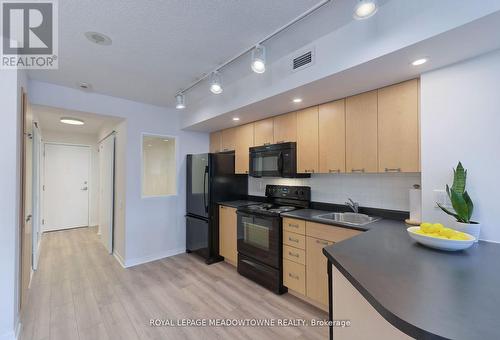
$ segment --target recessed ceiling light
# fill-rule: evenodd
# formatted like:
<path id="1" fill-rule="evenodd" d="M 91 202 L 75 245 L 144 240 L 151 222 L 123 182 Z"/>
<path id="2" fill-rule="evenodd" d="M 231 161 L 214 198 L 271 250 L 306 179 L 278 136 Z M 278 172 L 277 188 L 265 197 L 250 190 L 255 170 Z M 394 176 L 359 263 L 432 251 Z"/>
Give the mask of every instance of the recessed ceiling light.
<path id="1" fill-rule="evenodd" d="M 85 124 L 84 121 L 76 118 L 66 117 L 62 117 L 60 120 L 61 123 L 72 125 L 83 125 Z"/>
<path id="2" fill-rule="evenodd" d="M 170 140 L 166 139 L 163 139 L 164 142 L 168 142 Z"/>
<path id="3" fill-rule="evenodd" d="M 414 60 L 411 64 L 414 66 L 419 66 L 425 64 L 428 60 L 428 58 L 421 58 Z"/>
<path id="4" fill-rule="evenodd" d="M 294 98 L 293 101 L 295 103 L 301 103 L 302 101 L 302 99 L 300 98 Z"/>
<path id="5" fill-rule="evenodd" d="M 78 86 L 81 90 L 87 91 L 90 91 L 92 89 L 92 85 L 86 82 L 80 82 L 79 81 Z"/>
<path id="6" fill-rule="evenodd" d="M 372 16 L 377 12 L 378 8 L 376 0 L 360 0 L 356 6 L 354 12 L 353 17 L 357 20 L 361 20 L 366 19 Z"/>
<path id="7" fill-rule="evenodd" d="M 232 120 L 234 121 L 238 121 L 241 119 L 238 117 L 233 117 Z"/>
<path id="8" fill-rule="evenodd" d="M 106 35 L 98 32 L 93 32 L 92 31 L 84 33 L 85 37 L 90 41 L 96 44 L 104 46 L 108 46 L 112 44 L 112 39 Z"/>

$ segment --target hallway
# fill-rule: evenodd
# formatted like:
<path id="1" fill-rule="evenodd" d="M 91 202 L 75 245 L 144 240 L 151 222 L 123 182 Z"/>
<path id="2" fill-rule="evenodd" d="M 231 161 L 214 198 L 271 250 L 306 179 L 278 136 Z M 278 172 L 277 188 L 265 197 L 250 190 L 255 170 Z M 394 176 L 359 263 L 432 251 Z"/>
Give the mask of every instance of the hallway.
<path id="1" fill-rule="evenodd" d="M 325 339 L 328 333 L 327 327 L 188 327 L 152 327 L 148 324 L 152 318 L 175 320 L 200 318 L 265 319 L 327 319 L 327 314 L 289 295 L 277 296 L 243 277 L 225 262 L 207 266 L 195 256 L 184 254 L 126 269 L 122 268 L 112 256 L 108 255 L 98 238 L 95 228 L 81 228 L 43 234 L 39 267 L 33 278 L 26 308 L 26 314 L 22 316 L 21 340 L 42 340 L 157 339 L 272 339 L 277 338 L 306 339 Z"/>

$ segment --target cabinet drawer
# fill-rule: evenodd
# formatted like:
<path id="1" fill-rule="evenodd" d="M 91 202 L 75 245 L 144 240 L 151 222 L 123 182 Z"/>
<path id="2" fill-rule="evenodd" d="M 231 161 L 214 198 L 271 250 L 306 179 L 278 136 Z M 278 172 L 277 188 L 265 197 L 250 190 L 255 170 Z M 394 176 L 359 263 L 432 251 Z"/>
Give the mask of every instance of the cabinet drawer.
<path id="1" fill-rule="evenodd" d="M 283 259 L 285 259 L 304 265 L 306 260 L 305 251 L 301 249 L 295 248 L 284 244 L 283 249 Z"/>
<path id="2" fill-rule="evenodd" d="M 283 226 L 284 230 L 303 235 L 305 235 L 305 221 L 303 220 L 294 219 L 290 218 L 283 218 Z"/>
<path id="3" fill-rule="evenodd" d="M 284 285 L 290 289 L 305 295 L 305 283 L 306 285 L 305 276 L 305 266 L 285 259 L 283 259 L 283 281 Z"/>
<path id="4" fill-rule="evenodd" d="M 305 249 L 305 236 L 291 232 L 285 230 L 283 234 L 283 243 L 287 245 L 301 249 Z"/>
<path id="5" fill-rule="evenodd" d="M 345 228 L 328 225 L 311 222 L 307 221 L 306 224 L 306 235 L 320 239 L 325 240 L 332 242 L 339 242 L 346 239 L 353 237 L 363 232 L 360 231 L 346 228 Z"/>

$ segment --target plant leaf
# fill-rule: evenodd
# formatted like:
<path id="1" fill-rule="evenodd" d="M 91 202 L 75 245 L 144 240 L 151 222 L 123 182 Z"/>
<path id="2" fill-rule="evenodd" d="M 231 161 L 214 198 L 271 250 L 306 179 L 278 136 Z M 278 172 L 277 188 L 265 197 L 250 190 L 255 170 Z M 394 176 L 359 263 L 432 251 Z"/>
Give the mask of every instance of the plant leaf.
<path id="1" fill-rule="evenodd" d="M 463 167 L 460 161 L 457 166 L 454 170 L 454 178 L 452 186 L 452 190 L 459 194 L 463 194 L 465 190 L 466 182 L 466 171 Z"/>
<path id="2" fill-rule="evenodd" d="M 463 196 L 468 208 L 468 222 L 470 222 L 472 215 L 474 207 L 473 203 L 467 191 L 465 191 L 463 195 Z"/>
<path id="3" fill-rule="evenodd" d="M 441 204 L 437 203 L 438 207 L 442 209 L 446 214 L 453 216 L 458 220 L 459 220 L 459 216 L 455 213 L 449 210 L 443 206 Z"/>
<path id="4" fill-rule="evenodd" d="M 459 217 L 459 221 L 462 222 L 467 223 L 468 221 L 468 207 L 462 193 L 460 193 L 456 192 L 452 187 L 451 192 L 451 201 L 453 208 L 458 216 Z"/>

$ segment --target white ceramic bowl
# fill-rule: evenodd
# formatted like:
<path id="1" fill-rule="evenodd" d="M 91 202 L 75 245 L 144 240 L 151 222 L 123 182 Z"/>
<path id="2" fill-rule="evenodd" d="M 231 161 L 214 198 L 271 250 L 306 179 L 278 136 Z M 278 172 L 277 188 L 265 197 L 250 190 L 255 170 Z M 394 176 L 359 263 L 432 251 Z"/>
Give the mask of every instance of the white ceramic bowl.
<path id="1" fill-rule="evenodd" d="M 466 249 L 473 245 L 475 241 L 475 237 L 469 234 L 466 234 L 469 236 L 470 240 L 458 240 L 442 239 L 424 235 L 415 232 L 421 228 L 416 226 L 407 228 L 408 235 L 418 242 L 426 246 L 437 249 L 448 251 L 456 251 Z"/>

